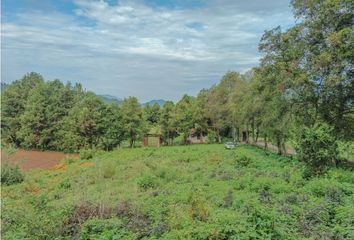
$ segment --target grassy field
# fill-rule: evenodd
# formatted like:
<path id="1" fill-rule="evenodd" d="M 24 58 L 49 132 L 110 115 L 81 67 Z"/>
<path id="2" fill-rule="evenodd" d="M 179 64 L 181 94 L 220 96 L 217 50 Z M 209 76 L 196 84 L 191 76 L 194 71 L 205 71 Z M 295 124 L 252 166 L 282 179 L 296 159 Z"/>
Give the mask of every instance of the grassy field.
<path id="1" fill-rule="evenodd" d="M 234 150 L 225 150 L 222 145 L 195 145 L 176 147 L 124 149 L 111 152 L 97 153 L 92 159 L 67 160 L 51 170 L 39 170 L 26 172 L 25 181 L 20 184 L 2 187 L 2 239 L 191 239 L 354 239 L 354 171 L 342 169 L 331 169 L 324 177 L 307 180 L 302 177 L 303 165 L 293 159 L 278 156 L 250 146 L 241 146 Z"/>

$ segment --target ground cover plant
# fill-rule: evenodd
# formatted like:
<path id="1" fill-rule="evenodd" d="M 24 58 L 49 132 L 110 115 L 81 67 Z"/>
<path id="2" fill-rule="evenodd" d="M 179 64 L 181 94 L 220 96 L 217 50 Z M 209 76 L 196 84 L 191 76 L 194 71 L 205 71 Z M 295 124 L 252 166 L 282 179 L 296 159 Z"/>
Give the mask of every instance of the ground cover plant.
<path id="1" fill-rule="evenodd" d="M 279 156 L 245 144 L 233 150 L 225 150 L 222 145 L 193 145 L 174 147 L 123 149 L 110 152 L 98 152 L 88 159 L 66 160 L 52 170 L 39 170 L 27 172 L 23 182 L 2 187 L 2 239 L 245 239 L 354 239 L 354 174 L 352 169 L 332 168 L 319 177 L 304 178 L 305 165 L 297 160 Z"/>

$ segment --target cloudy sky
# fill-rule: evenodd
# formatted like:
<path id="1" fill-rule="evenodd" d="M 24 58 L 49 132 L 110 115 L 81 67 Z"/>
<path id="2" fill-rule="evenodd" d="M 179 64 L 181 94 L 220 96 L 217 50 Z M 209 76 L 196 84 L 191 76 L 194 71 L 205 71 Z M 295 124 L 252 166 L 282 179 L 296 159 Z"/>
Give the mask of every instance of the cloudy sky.
<path id="1" fill-rule="evenodd" d="M 108 94 L 123 98 L 129 96 L 136 96 L 142 101 L 154 99 L 166 99 L 177 100 L 185 93 L 195 95 L 200 89 L 209 87 L 218 82 L 226 71 L 239 71 L 244 72 L 257 65 L 260 56 L 257 49 L 259 40 L 265 30 L 281 25 L 284 29 L 290 27 L 294 22 L 288 0 L 131 0 L 2 0 L 2 81 L 9 82 L 20 78 L 27 72 L 35 71 L 41 73 L 47 80 L 56 79 L 82 83 L 86 89 L 101 94 Z"/>

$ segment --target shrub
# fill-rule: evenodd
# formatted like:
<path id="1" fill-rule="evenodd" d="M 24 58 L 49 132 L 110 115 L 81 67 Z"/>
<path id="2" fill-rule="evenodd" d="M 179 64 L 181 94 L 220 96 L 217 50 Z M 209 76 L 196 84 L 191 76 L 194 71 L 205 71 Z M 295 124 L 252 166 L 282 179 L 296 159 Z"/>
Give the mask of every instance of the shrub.
<path id="1" fill-rule="evenodd" d="M 80 158 L 84 160 L 88 160 L 93 158 L 95 156 L 96 152 L 95 150 L 91 149 L 82 149 L 84 150 L 80 150 Z"/>
<path id="2" fill-rule="evenodd" d="M 69 189 L 71 187 L 71 183 L 69 179 L 68 178 L 63 180 L 60 182 L 60 183 L 58 187 L 61 189 Z"/>
<path id="3" fill-rule="evenodd" d="M 94 218 L 85 222 L 80 232 L 80 236 L 79 239 L 136 239 L 136 238 L 135 234 L 134 234 L 128 230 L 125 229 L 122 221 L 116 218 L 106 219 L 100 219 Z"/>
<path id="4" fill-rule="evenodd" d="M 345 201 L 343 200 L 344 194 L 342 190 L 338 188 L 333 186 L 329 186 L 326 190 L 325 195 L 326 199 L 329 203 L 336 204 L 341 204 Z"/>
<path id="5" fill-rule="evenodd" d="M 116 171 L 116 167 L 112 164 L 104 164 L 102 168 L 102 173 L 104 178 L 111 178 L 115 175 Z"/>
<path id="6" fill-rule="evenodd" d="M 210 212 L 210 210 L 206 200 L 201 194 L 198 190 L 193 192 L 192 193 L 189 198 L 189 202 L 191 206 L 190 211 L 191 215 L 194 220 L 202 221 L 206 222 L 208 219 Z"/>
<path id="7" fill-rule="evenodd" d="M 300 218 L 299 223 L 299 227 L 301 232 L 303 236 L 308 237 L 312 236 L 316 231 L 316 235 L 319 235 L 318 228 L 321 228 L 322 223 L 329 223 L 330 221 L 330 211 L 327 205 L 319 205 L 312 208 L 308 209 L 304 211 L 304 212 Z M 322 239 L 321 237 L 318 239 Z"/>
<path id="8" fill-rule="evenodd" d="M 301 131 L 297 134 L 296 139 L 295 146 L 298 158 L 306 164 L 307 168 L 305 172 L 305 177 L 307 177 L 315 175 L 319 175 L 325 172 L 328 166 L 336 160 L 338 156 L 338 152 L 336 139 L 333 135 L 333 129 L 327 125 L 323 124 L 319 124 L 311 128 L 306 127 Z"/>
<path id="9" fill-rule="evenodd" d="M 155 177 L 151 175 L 146 175 L 141 177 L 140 177 L 137 182 L 138 185 L 141 189 L 146 190 L 149 188 L 153 188 L 157 186 L 157 181 L 156 177 Z"/>
<path id="10" fill-rule="evenodd" d="M 217 137 L 215 132 L 214 131 L 210 131 L 207 136 L 207 143 L 215 143 L 216 141 L 216 137 Z"/>
<path id="11" fill-rule="evenodd" d="M 262 190 L 261 192 L 260 190 L 259 196 L 259 200 L 263 203 L 269 203 L 271 202 L 271 198 L 272 198 L 270 191 L 269 193 L 270 187 L 268 186 L 264 186 Z"/>
<path id="12" fill-rule="evenodd" d="M 138 211 L 132 211 L 131 215 L 129 216 L 129 220 L 126 226 L 126 228 L 133 232 L 137 234 L 137 237 L 134 239 L 141 239 L 145 237 L 147 237 L 151 235 L 153 231 L 151 224 L 152 224 L 151 220 L 148 215 L 142 213 Z"/>
<path id="13" fill-rule="evenodd" d="M 24 178 L 24 175 L 18 165 L 14 165 L 6 164 L 1 168 L 1 183 L 5 185 L 10 185 L 19 183 L 23 182 Z"/>
<path id="14" fill-rule="evenodd" d="M 249 157 L 242 155 L 240 156 L 236 156 L 235 159 L 237 166 L 245 167 L 249 165 L 251 163 L 251 159 Z"/>
<path id="15" fill-rule="evenodd" d="M 230 190 L 226 196 L 224 197 L 222 206 L 226 208 L 231 206 L 233 202 L 233 192 Z"/>
<path id="16" fill-rule="evenodd" d="M 3 151 L 8 155 L 12 155 L 16 153 L 17 151 L 17 149 L 15 145 L 13 144 L 4 144 L 6 145 L 2 146 Z"/>
<path id="17" fill-rule="evenodd" d="M 131 211 L 131 206 L 129 202 L 127 201 L 123 201 L 119 203 L 116 209 L 117 215 L 120 216 L 129 216 Z"/>
<path id="18" fill-rule="evenodd" d="M 34 208 L 38 210 L 42 210 L 46 208 L 48 203 L 48 199 L 46 195 L 43 193 L 42 192 L 39 196 L 35 196 L 32 198 L 31 198 L 29 202 L 32 204 Z"/>
<path id="19" fill-rule="evenodd" d="M 89 203 L 82 203 L 80 204 L 75 206 L 69 218 L 65 220 L 61 231 L 63 236 L 76 236 L 83 225 L 86 221 L 92 218 L 96 218 L 105 219 L 111 218 L 114 214 L 114 209 L 100 205 L 96 205 Z"/>

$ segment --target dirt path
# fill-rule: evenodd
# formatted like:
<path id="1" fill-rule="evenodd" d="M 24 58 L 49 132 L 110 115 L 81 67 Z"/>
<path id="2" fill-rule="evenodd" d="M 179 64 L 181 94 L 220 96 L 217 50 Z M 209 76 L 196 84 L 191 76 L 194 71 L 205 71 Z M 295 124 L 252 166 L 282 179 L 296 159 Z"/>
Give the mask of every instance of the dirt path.
<path id="1" fill-rule="evenodd" d="M 26 171 L 33 169 L 49 169 L 53 167 L 59 163 L 63 159 L 71 157 L 78 157 L 78 154 L 67 154 L 60 152 L 46 152 L 36 151 L 18 150 L 16 153 L 9 155 L 4 151 L 1 151 L 1 164 L 9 163 L 14 164 L 19 164 L 22 169 Z"/>
<path id="2" fill-rule="evenodd" d="M 270 143 L 267 144 L 268 150 L 269 150 L 275 153 L 278 153 L 278 147 Z M 286 155 L 295 155 L 296 153 L 294 149 L 292 147 L 286 146 Z M 264 148 L 265 147 L 265 143 L 260 141 L 256 143 L 251 144 L 262 148 Z"/>

